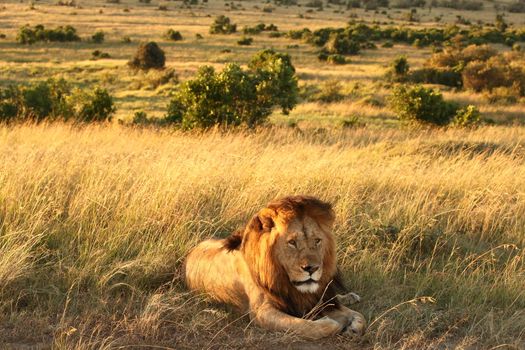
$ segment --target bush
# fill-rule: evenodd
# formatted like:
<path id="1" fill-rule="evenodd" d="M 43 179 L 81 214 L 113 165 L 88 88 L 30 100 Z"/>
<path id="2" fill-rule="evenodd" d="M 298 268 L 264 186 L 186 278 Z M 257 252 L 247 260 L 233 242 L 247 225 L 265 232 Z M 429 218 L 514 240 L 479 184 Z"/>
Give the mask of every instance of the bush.
<path id="1" fill-rule="evenodd" d="M 405 9 L 419 7 L 424 7 L 426 3 L 426 0 L 395 0 L 390 3 L 391 8 L 396 8 Z"/>
<path id="2" fill-rule="evenodd" d="M 131 68 L 146 70 L 153 68 L 154 69 L 161 69 L 165 67 L 165 55 L 163 50 L 154 42 L 150 42 L 148 43 L 140 45 L 134 57 L 128 64 Z"/>
<path id="3" fill-rule="evenodd" d="M 483 3 L 479 1 L 463 0 L 458 1 L 450 0 L 442 0 L 437 3 L 437 7 L 441 7 L 452 8 L 458 10 L 466 10 L 475 11 L 482 10 L 483 8 Z"/>
<path id="4" fill-rule="evenodd" d="M 11 87 L 6 89 L 0 89 L 0 122 L 8 122 L 16 118 L 19 113 L 19 106 L 17 102 L 17 95 L 18 91 L 15 88 Z"/>
<path id="5" fill-rule="evenodd" d="M 82 122 L 103 122 L 110 121 L 115 111 L 113 100 L 110 94 L 104 89 L 97 87 L 92 92 L 78 91 L 74 97 L 75 120 Z"/>
<path id="6" fill-rule="evenodd" d="M 475 126 L 479 124 L 481 120 L 480 112 L 475 106 L 471 105 L 466 106 L 458 109 L 455 114 L 451 122 L 451 125 L 461 127 L 470 127 Z"/>
<path id="7" fill-rule="evenodd" d="M 411 122 L 434 125 L 445 125 L 449 124 L 456 114 L 458 108 L 456 104 L 444 101 L 443 97 L 438 91 L 418 85 L 411 87 L 404 85 L 400 85 L 395 88 L 392 96 L 390 102 L 393 109 L 401 120 L 405 120 Z"/>
<path id="8" fill-rule="evenodd" d="M 346 58 L 342 55 L 336 54 L 331 54 L 333 55 L 328 55 L 326 59 L 327 63 L 339 65 L 348 63 Z"/>
<path id="9" fill-rule="evenodd" d="M 99 50 L 94 50 L 92 53 L 92 59 L 96 60 L 97 59 L 101 59 L 110 58 L 110 57 L 109 53 L 103 52 Z"/>
<path id="10" fill-rule="evenodd" d="M 236 24 L 232 24 L 229 18 L 223 15 L 216 17 L 209 30 L 210 34 L 228 34 L 235 33 L 236 31 Z"/>
<path id="11" fill-rule="evenodd" d="M 288 55 L 277 53 L 271 50 L 266 50 L 253 57 L 246 71 L 235 64 L 229 64 L 220 72 L 216 72 L 213 67 L 205 66 L 200 68 L 196 77 L 180 85 L 169 105 L 166 121 L 179 124 L 185 129 L 198 128 L 207 128 L 216 125 L 223 127 L 243 125 L 252 127 L 264 122 L 275 106 L 279 106 L 286 115 L 296 104 L 298 92 L 295 70 Z"/>
<path id="12" fill-rule="evenodd" d="M 406 56 L 399 56 L 392 62 L 389 69 L 386 74 L 388 80 L 393 81 L 400 82 L 406 80 L 410 67 L 407 60 Z"/>
<path id="13" fill-rule="evenodd" d="M 515 66 L 510 62 L 501 56 L 496 56 L 484 62 L 482 61 L 473 61 L 466 65 L 462 72 L 462 76 L 464 87 L 478 91 L 487 90 L 491 90 L 497 87 L 506 87 L 515 86 L 521 96 L 525 95 L 525 69 L 521 66 Z"/>
<path id="14" fill-rule="evenodd" d="M 0 91 L 0 121 L 29 121 L 40 122 L 46 120 L 67 120 L 72 119 L 80 121 L 101 121 L 110 120 L 112 114 L 115 110 L 111 97 L 106 90 L 97 88 L 92 92 L 87 93 L 80 90 L 72 92 L 71 88 L 67 82 L 63 80 L 50 80 L 44 82 L 40 82 L 27 86 L 23 86 L 11 87 Z"/>
<path id="15" fill-rule="evenodd" d="M 244 37 L 237 41 L 238 46 L 239 45 L 248 46 L 252 44 L 253 42 L 253 38 L 249 37 Z"/>
<path id="16" fill-rule="evenodd" d="M 251 27 L 245 26 L 243 29 L 243 33 L 246 34 L 254 35 L 259 34 L 264 31 L 276 32 L 278 31 L 278 27 L 273 24 L 267 25 L 264 24 L 264 23 L 260 23 L 253 27 Z"/>
<path id="17" fill-rule="evenodd" d="M 104 42 L 105 37 L 105 33 L 103 31 L 99 31 L 95 33 L 91 36 L 91 41 L 94 43 L 100 43 Z"/>
<path id="18" fill-rule="evenodd" d="M 80 41 L 80 37 L 76 33 L 76 29 L 73 27 L 68 25 L 66 26 L 60 26 L 54 29 L 47 29 L 42 25 L 36 25 L 33 27 L 27 25 L 20 28 L 17 35 L 17 41 L 22 44 L 32 44 L 38 42 L 65 42 Z"/>
<path id="19" fill-rule="evenodd" d="M 407 80 L 414 83 L 418 83 L 437 84 L 454 87 L 460 88 L 463 84 L 461 72 L 454 69 L 440 68 L 436 68 L 430 67 L 410 71 L 409 75 L 407 76 Z"/>
<path id="20" fill-rule="evenodd" d="M 341 33 L 331 33 L 327 42 L 326 41 L 325 49 L 329 54 L 352 55 L 358 54 L 360 47 L 359 43 L 355 41 L 348 38 Z"/>
<path id="21" fill-rule="evenodd" d="M 179 41 L 183 40 L 183 38 L 180 32 L 172 29 L 169 29 L 165 34 L 165 38 L 172 41 Z"/>

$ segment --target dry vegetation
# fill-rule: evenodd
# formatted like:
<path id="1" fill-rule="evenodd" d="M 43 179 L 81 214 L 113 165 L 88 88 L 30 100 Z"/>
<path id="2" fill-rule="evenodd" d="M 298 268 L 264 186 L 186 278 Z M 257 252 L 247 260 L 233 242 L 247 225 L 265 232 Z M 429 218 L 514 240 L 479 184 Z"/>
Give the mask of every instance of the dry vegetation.
<path id="1" fill-rule="evenodd" d="M 350 288 L 363 296 L 365 301 L 356 307 L 372 322 L 366 337 L 353 345 L 366 348 L 485 347 L 507 344 L 509 349 L 525 346 L 525 294 L 523 289 L 525 228 L 525 130 L 521 127 L 487 127 L 472 131 L 345 130 L 302 134 L 289 129 L 262 130 L 256 133 L 222 133 L 191 134 L 101 126 L 79 128 L 67 125 L 2 127 L 0 134 L 1 259 L 0 334 L 3 344 L 51 344 L 60 349 L 160 345 L 173 348 L 267 347 L 274 343 L 299 348 L 303 344 L 291 336 L 270 334 L 250 324 L 247 318 L 210 305 L 201 297 L 186 293 L 181 278 L 181 262 L 188 249 L 202 238 L 225 235 L 243 224 L 262 204 L 275 197 L 292 193 L 309 193 L 334 203 L 338 219 L 336 226 L 340 265 Z M 317 343 L 345 349 L 348 340 L 339 338 Z M 436 303 L 409 302 L 423 297 L 432 297 Z"/>
<path id="2" fill-rule="evenodd" d="M 64 77 L 78 87 L 103 86 L 116 97 L 117 120 L 130 121 L 135 111 L 145 111 L 149 117 L 163 117 L 174 85 L 193 76 L 203 63 L 219 68 L 230 62 L 246 64 L 254 53 L 269 46 L 292 55 L 302 93 L 318 97 L 301 103 L 287 116 L 275 111 L 269 120 L 274 126 L 249 132 L 183 132 L 165 128 L 123 126 L 118 123 L 82 126 L 64 123 L 0 125 L 0 348 L 73 349 L 325 348 L 408 349 L 525 349 L 525 136 L 523 98 L 515 103 L 491 103 L 486 93 L 440 87 L 445 99 L 478 106 L 484 118 L 502 124 L 471 129 L 413 129 L 400 124 L 387 103 L 392 84 L 383 79 L 392 61 L 401 54 L 406 55 L 412 69 L 423 67 L 433 50 L 396 43 L 393 48 L 365 49 L 343 66 L 318 61 L 316 48 L 301 41 L 258 34 L 250 46 L 237 46 L 243 28 L 260 22 L 276 24 L 281 32 L 299 28 L 344 27 L 352 16 L 373 23 L 435 27 L 457 22 L 458 14 L 474 23 L 494 21 L 495 9 L 509 2 L 485 1 L 482 11 L 462 11 L 438 7 L 417 9 L 419 22 L 410 24 L 403 19 L 410 9 L 368 11 L 331 4 L 319 12 L 304 6 L 279 6 L 256 1 L 228 2 L 212 0 L 191 6 L 178 1 L 148 3 L 131 0 L 110 3 L 99 0 L 78 1 L 76 6 L 57 6 L 54 1 L 40 0 L 32 4 L 11 0 L 0 3 L 0 63 L 0 86 Z M 183 257 L 195 243 L 207 237 L 222 237 L 239 227 L 268 200 L 288 194 L 311 194 L 333 203 L 337 216 L 338 258 L 349 288 L 362 296 L 363 302 L 355 307 L 371 322 L 365 338 L 350 341 L 342 337 L 307 343 L 289 334 L 267 332 L 251 324 L 247 317 L 186 291 L 181 275 Z M 50 27 L 69 24 L 77 28 L 82 42 L 18 44 L 15 39 L 19 26 L 40 24 Z M 131 71 L 127 65 L 141 42 L 156 41 L 166 53 L 166 71 Z M 216 15 L 227 14 L 238 27 L 238 34 L 209 35 L 209 27 Z M 506 12 L 504 20 L 519 27 L 525 25 L 524 14 Z M 165 37 L 169 28 L 180 32 L 184 40 L 172 41 Z M 101 30 L 106 34 L 103 44 L 85 40 Z M 323 102 L 323 91 L 335 90 L 341 98 Z M 92 59 L 94 49 L 108 54 L 110 58 Z M 491 45 L 499 51 L 510 51 L 505 45 Z"/>

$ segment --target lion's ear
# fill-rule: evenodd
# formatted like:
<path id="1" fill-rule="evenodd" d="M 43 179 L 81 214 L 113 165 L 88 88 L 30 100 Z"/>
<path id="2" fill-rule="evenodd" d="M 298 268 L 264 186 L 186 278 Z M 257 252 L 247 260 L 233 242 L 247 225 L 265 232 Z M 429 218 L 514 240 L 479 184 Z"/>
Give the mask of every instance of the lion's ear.
<path id="1" fill-rule="evenodd" d="M 275 219 L 277 214 L 274 210 L 269 208 L 264 208 L 266 209 L 263 209 L 259 212 L 258 217 L 261 223 L 262 227 L 262 232 L 270 232 L 275 225 Z"/>
<path id="2" fill-rule="evenodd" d="M 270 232 L 275 225 L 274 218 L 276 214 L 274 210 L 266 208 L 260 211 L 257 215 L 253 216 L 249 223 L 247 227 L 249 231 L 254 231 L 262 234 L 263 233 Z"/>

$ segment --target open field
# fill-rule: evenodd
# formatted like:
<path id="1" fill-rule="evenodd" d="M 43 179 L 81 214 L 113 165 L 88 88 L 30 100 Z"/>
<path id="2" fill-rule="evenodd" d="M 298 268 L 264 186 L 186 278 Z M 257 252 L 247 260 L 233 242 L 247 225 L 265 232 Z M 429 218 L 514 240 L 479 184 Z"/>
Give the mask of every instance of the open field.
<path id="1" fill-rule="evenodd" d="M 0 338 L 4 344 L 53 344 L 57 349 L 165 346 L 169 348 L 266 348 L 274 344 L 298 349 L 306 344 L 288 335 L 268 333 L 249 323 L 247 318 L 210 305 L 201 297 L 187 294 L 180 275 L 181 262 L 188 249 L 204 237 L 229 235 L 271 198 L 294 193 L 309 193 L 334 203 L 339 262 L 350 288 L 363 296 L 364 301 L 356 307 L 372 324 L 365 338 L 352 344 L 359 348 L 487 348 L 504 344 L 510 349 L 525 347 L 525 292 L 522 285 L 525 272 L 525 129 L 521 127 L 487 127 L 474 131 L 351 130 L 301 134 L 289 129 L 264 130 L 254 134 L 193 134 L 99 126 L 80 128 L 65 125 L 1 127 L 0 131 L 0 195 L 1 201 L 0 290 Z M 340 338 L 312 343 L 339 349 L 349 345 L 346 339 Z M 435 298 L 435 304 L 414 302 L 387 311 L 396 305 L 424 296 Z"/>
<path id="2" fill-rule="evenodd" d="M 463 11 L 440 7 L 417 8 L 418 23 L 404 20 L 411 9 L 366 10 L 325 3 L 322 12 L 305 6 L 281 6 L 261 1 L 224 2 L 215 0 L 190 6 L 180 1 L 78 1 L 75 6 L 58 6 L 54 0 L 41 0 L 33 3 L 5 0 L 0 5 L 0 88 L 60 77 L 85 90 L 101 85 L 113 95 L 117 110 L 112 123 L 87 125 L 57 122 L 0 124 L 0 349 L 17 349 L 349 349 L 525 349 L 525 96 L 511 103 L 491 102 L 488 93 L 435 85 L 447 100 L 477 106 L 487 123 L 477 128 L 415 128 L 400 122 L 388 104 L 393 84 L 384 78 L 394 58 L 405 54 L 412 69 L 422 68 L 434 52 L 431 46 L 420 47 L 396 42 L 392 48 L 362 49 L 347 65 L 331 65 L 316 58 L 320 48 L 282 36 L 274 39 L 266 32 L 253 36 L 252 46 L 238 46 L 243 27 L 272 22 L 283 32 L 300 28 L 344 27 L 349 21 L 420 28 L 443 28 L 457 22 L 459 16 L 474 23 L 493 24 L 496 12 L 511 1 L 483 1 L 483 11 Z M 333 203 L 337 217 L 335 232 L 338 244 L 338 260 L 348 286 L 364 300 L 354 308 L 365 315 L 371 326 L 362 339 L 333 338 L 308 343 L 290 334 L 267 332 L 249 322 L 249 318 L 185 290 L 181 273 L 184 256 L 200 239 L 228 236 L 271 199 L 291 194 L 310 194 Z M 177 81 L 159 83 L 166 71 L 132 71 L 126 66 L 140 42 L 155 41 L 165 50 L 167 71 L 175 70 L 179 83 L 191 78 L 205 64 L 220 68 L 231 61 L 245 66 L 255 53 L 266 47 L 290 54 L 301 87 L 301 100 L 288 116 L 274 110 L 266 126 L 252 130 L 182 132 L 172 127 L 129 125 L 135 112 L 144 111 L 151 118 L 163 118 Z M 15 41 L 19 28 L 24 25 L 74 25 L 83 41 L 67 43 L 52 42 L 23 45 Z M 224 14 L 237 24 L 239 32 L 229 35 L 209 35 L 209 27 L 216 16 Z M 308 91 L 335 85 L 342 98 L 331 103 L 305 97 Z M 505 12 L 505 21 L 514 28 L 525 28 L 525 15 Z M 168 28 L 180 31 L 184 39 L 176 42 L 163 38 Z M 92 43 L 87 38 L 101 29 L 106 35 L 104 43 Z M 108 59 L 91 59 L 94 49 L 110 54 Z M 490 44 L 500 52 L 511 52 L 509 45 Z"/>

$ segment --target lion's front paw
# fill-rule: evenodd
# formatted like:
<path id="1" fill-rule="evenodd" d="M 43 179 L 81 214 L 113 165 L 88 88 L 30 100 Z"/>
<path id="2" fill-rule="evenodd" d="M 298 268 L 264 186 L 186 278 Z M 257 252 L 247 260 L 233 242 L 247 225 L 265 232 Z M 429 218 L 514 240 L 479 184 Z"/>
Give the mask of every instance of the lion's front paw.
<path id="1" fill-rule="evenodd" d="M 354 336 L 355 335 L 361 336 L 365 333 L 366 327 L 366 323 L 365 319 L 363 315 L 359 313 L 354 311 L 352 315 L 349 319 L 349 324 L 343 333 L 343 334 L 348 335 Z"/>
<path id="2" fill-rule="evenodd" d="M 346 294 L 337 296 L 339 302 L 344 305 L 351 305 L 357 303 L 358 303 L 361 301 L 361 297 L 357 294 L 352 292 Z"/>
<path id="3" fill-rule="evenodd" d="M 338 322 L 326 316 L 314 321 L 315 327 L 315 331 L 322 337 L 332 336 L 341 332 L 343 328 L 343 325 L 342 325 Z"/>

